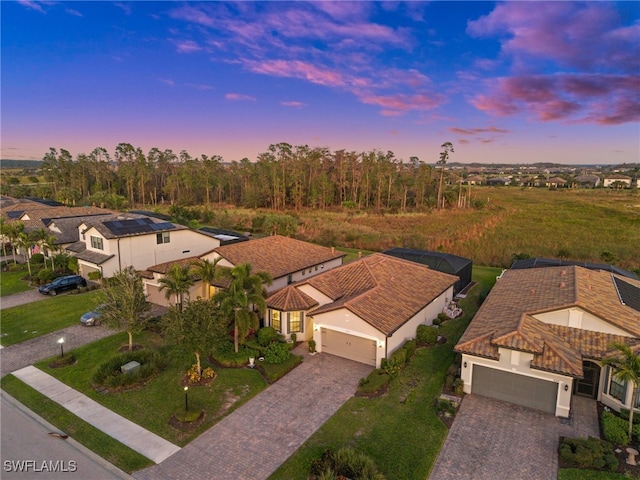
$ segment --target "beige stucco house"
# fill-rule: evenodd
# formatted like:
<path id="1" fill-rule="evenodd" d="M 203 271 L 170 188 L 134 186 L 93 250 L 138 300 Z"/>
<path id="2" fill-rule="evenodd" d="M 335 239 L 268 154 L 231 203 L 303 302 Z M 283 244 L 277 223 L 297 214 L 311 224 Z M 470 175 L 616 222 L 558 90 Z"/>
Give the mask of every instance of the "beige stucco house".
<path id="1" fill-rule="evenodd" d="M 315 340 L 318 351 L 329 353 L 374 366 L 379 367 L 383 358 L 387 358 L 407 340 L 415 337 L 418 325 L 431 323 L 453 297 L 453 289 L 458 277 L 433 270 L 424 265 L 383 254 L 374 254 L 291 285 L 276 292 L 267 299 L 268 313 L 265 322 L 287 337 L 295 332 L 298 340 Z"/>
<path id="2" fill-rule="evenodd" d="M 612 342 L 622 342 L 640 348 L 640 281 L 600 270 L 592 270 L 577 266 L 563 266 L 505 271 L 490 293 L 454 349 L 462 354 L 462 376 L 465 392 L 492 397 L 549 412 L 561 417 L 569 417 L 573 395 L 581 395 L 596 399 L 617 410 L 631 405 L 631 389 L 616 380 L 610 367 L 603 368 L 600 360 L 612 354 L 611 347 Z"/>
<path id="3" fill-rule="evenodd" d="M 275 235 L 217 247 L 198 256 L 168 262 L 147 267 L 143 275 L 143 284 L 149 301 L 166 307 L 175 300 L 166 299 L 165 292 L 160 290 L 161 280 L 173 263 L 194 263 L 200 259 L 206 259 L 212 262 L 219 258 L 217 265 L 222 268 L 231 268 L 246 263 L 250 264 L 253 273 L 262 271 L 270 274 L 273 283 L 264 286 L 267 292 L 272 292 L 300 280 L 308 278 L 341 265 L 346 254 L 331 248 L 321 246 L 279 235 Z M 207 297 L 206 286 L 198 278 L 189 293 L 189 298 Z M 217 288 L 224 288 L 224 284 L 215 281 L 209 293 L 211 297 Z"/>

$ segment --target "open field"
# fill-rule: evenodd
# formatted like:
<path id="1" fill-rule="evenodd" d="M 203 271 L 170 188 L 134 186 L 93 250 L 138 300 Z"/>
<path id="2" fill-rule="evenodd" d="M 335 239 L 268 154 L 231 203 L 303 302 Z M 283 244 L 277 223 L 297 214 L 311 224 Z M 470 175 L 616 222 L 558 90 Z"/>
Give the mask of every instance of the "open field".
<path id="1" fill-rule="evenodd" d="M 507 187 L 486 187 L 474 186 L 471 197 L 484 202 L 485 208 L 403 213 L 363 213 L 347 209 L 329 211 L 307 210 L 269 213 L 292 216 L 299 222 L 294 237 L 324 245 L 363 250 L 379 251 L 394 247 L 440 250 L 470 258 L 477 264 L 504 267 L 510 266 L 513 254 L 527 254 L 533 257 L 567 258 L 573 260 L 603 263 L 602 252 L 611 252 L 616 265 L 628 269 L 640 269 L 640 192 L 635 190 L 583 189 L 559 189 Z M 253 218 L 266 212 L 229 207 L 214 207 L 209 210 L 211 225 L 243 231 L 251 231 Z"/>

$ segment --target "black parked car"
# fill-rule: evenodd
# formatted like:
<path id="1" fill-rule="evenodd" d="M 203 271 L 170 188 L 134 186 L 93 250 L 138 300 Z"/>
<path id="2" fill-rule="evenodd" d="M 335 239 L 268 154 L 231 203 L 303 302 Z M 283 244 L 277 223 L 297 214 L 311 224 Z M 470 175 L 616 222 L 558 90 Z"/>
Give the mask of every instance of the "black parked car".
<path id="1" fill-rule="evenodd" d="M 82 286 L 83 287 L 87 285 L 86 280 L 78 275 L 70 275 L 68 276 L 58 277 L 50 283 L 39 287 L 39 292 L 42 294 L 54 296 L 63 291 L 72 290 Z"/>

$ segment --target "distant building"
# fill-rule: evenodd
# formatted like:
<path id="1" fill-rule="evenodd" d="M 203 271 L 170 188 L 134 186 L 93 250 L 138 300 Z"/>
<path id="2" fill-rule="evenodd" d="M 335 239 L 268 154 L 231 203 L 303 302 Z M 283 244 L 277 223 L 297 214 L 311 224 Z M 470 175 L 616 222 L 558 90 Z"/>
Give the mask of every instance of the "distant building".
<path id="1" fill-rule="evenodd" d="M 608 175 L 604 177 L 603 182 L 603 186 L 610 188 L 615 185 L 624 185 L 624 188 L 631 188 L 631 177 L 625 175 L 615 174 L 611 174 L 613 175 Z"/>

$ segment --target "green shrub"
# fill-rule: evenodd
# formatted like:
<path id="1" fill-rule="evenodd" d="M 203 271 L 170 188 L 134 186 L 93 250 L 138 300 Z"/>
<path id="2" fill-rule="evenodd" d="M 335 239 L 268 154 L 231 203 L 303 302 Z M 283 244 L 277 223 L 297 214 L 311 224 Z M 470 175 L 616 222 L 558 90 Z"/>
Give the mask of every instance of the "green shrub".
<path id="1" fill-rule="evenodd" d="M 432 324 L 436 326 L 440 326 L 442 324 L 442 320 L 441 322 L 440 318 L 435 318 L 434 320 L 433 318 Z"/>
<path id="2" fill-rule="evenodd" d="M 406 355 L 407 361 L 412 357 L 415 352 L 416 348 L 416 341 L 414 340 L 407 340 L 403 346 L 403 347 L 406 351 Z"/>
<path id="3" fill-rule="evenodd" d="M 619 416 L 623 419 L 627 421 L 629 420 L 629 413 L 630 415 L 629 409 L 621 408 L 619 414 Z M 635 411 L 633 421 L 634 425 L 636 424 L 640 424 L 640 414 L 636 413 Z"/>
<path id="4" fill-rule="evenodd" d="M 618 463 L 612 449 L 612 444 L 594 437 L 586 438 L 565 438 L 559 448 L 559 456 L 561 460 L 575 465 L 581 468 L 590 469 L 598 469 L 607 468 L 613 471 L 618 468 Z"/>
<path id="5" fill-rule="evenodd" d="M 357 451 L 350 447 L 344 447 L 336 451 L 329 449 L 324 452 L 321 458 L 312 462 L 309 473 L 314 476 L 325 479 L 338 478 L 348 478 L 356 480 L 385 480 L 384 476 L 377 468 L 373 460 L 365 454 Z"/>
<path id="6" fill-rule="evenodd" d="M 290 355 L 291 355 L 289 346 L 285 343 L 279 342 L 273 342 L 266 347 L 264 355 L 265 362 L 273 364 L 279 364 L 284 362 L 288 360 Z"/>
<path id="7" fill-rule="evenodd" d="M 291 333 L 290 336 L 290 338 L 293 344 L 295 345 L 297 341 L 297 334 L 295 333 Z"/>
<path id="8" fill-rule="evenodd" d="M 92 377 L 91 381 L 94 385 L 112 388 L 116 388 L 139 383 L 162 371 L 167 366 L 167 359 L 156 350 L 141 350 L 137 351 L 125 352 L 111 358 L 99 366 Z M 121 366 L 131 361 L 136 361 L 140 363 L 140 367 L 137 371 L 125 374 L 121 372 Z"/>
<path id="9" fill-rule="evenodd" d="M 365 378 L 361 378 L 359 386 L 357 390 L 359 394 L 369 395 L 380 392 L 383 389 L 389 384 L 391 380 L 391 376 L 379 370 L 374 370 Z"/>
<path id="10" fill-rule="evenodd" d="M 459 396 L 463 395 L 464 391 L 464 382 L 461 378 L 457 378 L 454 382 L 453 385 L 454 393 Z"/>
<path id="11" fill-rule="evenodd" d="M 436 412 L 441 413 L 445 412 L 455 416 L 457 409 L 455 404 L 449 400 L 440 398 L 436 400 Z"/>
<path id="12" fill-rule="evenodd" d="M 36 253 L 31 256 L 30 263 L 37 265 L 38 264 L 43 264 L 44 262 L 44 255 L 40 253 Z"/>
<path id="13" fill-rule="evenodd" d="M 316 341 L 312 339 L 311 338 L 308 342 L 308 348 L 310 353 L 315 353 L 316 351 Z"/>
<path id="14" fill-rule="evenodd" d="M 425 345 L 435 344 L 437 340 L 438 331 L 437 327 L 426 325 L 419 325 L 417 329 L 417 343 Z"/>
<path id="15" fill-rule="evenodd" d="M 446 314 L 441 312 L 441 313 L 438 314 L 437 318 L 440 322 L 440 324 L 444 323 L 445 321 L 449 320 L 449 318 Z"/>
<path id="16" fill-rule="evenodd" d="M 611 412 L 605 411 L 601 415 L 602 428 L 604 439 L 618 445 L 626 446 L 628 443 L 628 422 Z"/>
<path id="17" fill-rule="evenodd" d="M 46 268 L 41 270 L 38 273 L 38 278 L 41 283 L 48 283 L 52 281 L 55 277 L 55 273 L 50 269 Z"/>
<path id="18" fill-rule="evenodd" d="M 281 378 L 297 366 L 303 361 L 303 357 L 299 355 L 290 355 L 288 360 L 282 363 L 278 364 L 267 363 L 266 361 L 257 363 L 257 368 L 270 385 Z"/>
<path id="19" fill-rule="evenodd" d="M 380 370 L 384 373 L 388 374 L 392 378 L 398 375 L 402 368 L 396 359 L 392 358 L 387 361 L 381 362 L 381 366 Z"/>
<path id="20" fill-rule="evenodd" d="M 265 347 L 271 343 L 279 340 L 280 334 L 275 328 L 271 327 L 264 327 L 259 329 L 257 333 L 258 342 Z"/>
<path id="21" fill-rule="evenodd" d="M 405 349 L 401 348 L 392 353 L 391 357 L 391 361 L 394 362 L 394 361 L 402 368 L 406 365 L 407 357 L 407 353 Z"/>
<path id="22" fill-rule="evenodd" d="M 219 364 L 226 367 L 243 367 L 247 365 L 250 357 L 255 357 L 259 356 L 259 352 L 244 345 L 239 345 L 238 352 L 234 352 L 234 346 L 232 342 L 225 341 L 216 346 L 211 356 Z"/>

